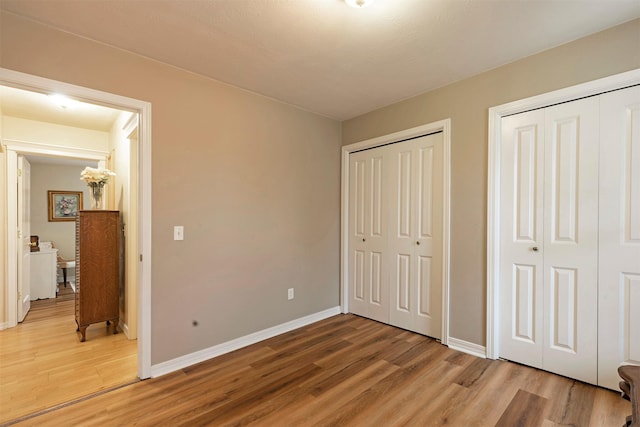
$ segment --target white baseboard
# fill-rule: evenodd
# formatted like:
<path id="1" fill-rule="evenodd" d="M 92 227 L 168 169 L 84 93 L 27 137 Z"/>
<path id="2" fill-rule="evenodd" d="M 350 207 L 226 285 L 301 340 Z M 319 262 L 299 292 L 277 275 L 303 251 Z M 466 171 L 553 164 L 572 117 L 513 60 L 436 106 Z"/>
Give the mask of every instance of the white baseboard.
<path id="1" fill-rule="evenodd" d="M 119 320 L 119 325 L 118 325 L 127 338 L 128 339 L 130 339 L 129 335 L 128 324 L 125 323 L 121 320 Z"/>
<path id="2" fill-rule="evenodd" d="M 454 350 L 460 351 L 478 357 L 482 358 L 486 358 L 486 347 L 473 343 L 452 337 L 448 337 L 448 347 Z"/>
<path id="3" fill-rule="evenodd" d="M 156 377 L 167 374 L 230 352 L 296 329 L 321 320 L 340 314 L 340 307 L 334 307 L 329 309 L 297 319 L 269 328 L 211 347 L 151 366 L 151 377 Z"/>
<path id="4" fill-rule="evenodd" d="M 2 322 L 4 323 L 0 323 L 0 331 L 1 331 L 5 329 L 7 329 L 8 325 L 8 323 L 6 322 Z"/>

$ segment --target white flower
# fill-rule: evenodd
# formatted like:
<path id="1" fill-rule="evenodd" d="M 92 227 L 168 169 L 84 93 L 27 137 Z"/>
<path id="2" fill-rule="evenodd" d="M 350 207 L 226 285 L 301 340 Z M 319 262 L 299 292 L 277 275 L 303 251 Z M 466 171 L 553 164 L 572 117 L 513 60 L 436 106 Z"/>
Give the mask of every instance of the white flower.
<path id="1" fill-rule="evenodd" d="M 81 173 L 81 180 L 85 181 L 89 186 L 102 186 L 108 182 L 111 176 L 115 176 L 115 173 L 107 169 L 103 168 L 96 168 L 86 167 Z"/>

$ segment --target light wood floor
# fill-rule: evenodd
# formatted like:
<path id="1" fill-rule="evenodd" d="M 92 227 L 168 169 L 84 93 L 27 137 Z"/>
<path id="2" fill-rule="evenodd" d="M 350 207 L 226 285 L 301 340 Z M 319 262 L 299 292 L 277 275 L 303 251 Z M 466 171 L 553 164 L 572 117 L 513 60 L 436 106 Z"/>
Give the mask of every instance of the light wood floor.
<path id="1" fill-rule="evenodd" d="M 17 425 L 66 426 L 164 425 L 168 426 L 235 425 L 282 426 L 516 426 L 621 426 L 631 410 L 629 402 L 623 400 L 617 393 L 509 362 L 480 359 L 450 349 L 428 338 L 352 315 L 340 315 L 159 378 L 139 382 L 53 411 L 27 420 Z"/>
<path id="2" fill-rule="evenodd" d="M 74 296 L 72 292 L 54 299 L 34 301 L 25 321 L 17 326 L 0 332 L 0 424 L 14 419 L 118 385 L 135 381 L 137 373 L 137 342 L 128 340 L 122 332 L 115 335 L 108 333 L 105 324 L 91 325 L 87 330 L 87 341 L 80 344 L 74 318 Z"/>

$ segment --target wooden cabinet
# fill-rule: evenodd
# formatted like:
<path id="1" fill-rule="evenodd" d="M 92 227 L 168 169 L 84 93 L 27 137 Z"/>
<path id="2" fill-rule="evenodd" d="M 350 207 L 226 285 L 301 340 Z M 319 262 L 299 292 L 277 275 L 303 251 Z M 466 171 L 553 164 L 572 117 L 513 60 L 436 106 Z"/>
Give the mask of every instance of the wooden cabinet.
<path id="1" fill-rule="evenodd" d="M 81 336 L 82 343 L 86 338 L 86 328 L 91 324 L 106 321 L 108 326 L 111 321 L 114 335 L 117 331 L 119 316 L 119 305 L 120 247 L 121 229 L 118 211 L 95 210 L 80 211 L 76 219 L 76 276 L 75 317 Z"/>
<path id="2" fill-rule="evenodd" d="M 58 249 L 43 249 L 39 251 L 30 253 L 30 284 L 31 288 L 30 297 L 31 300 L 56 298 L 57 282 L 56 284 L 57 256 Z"/>

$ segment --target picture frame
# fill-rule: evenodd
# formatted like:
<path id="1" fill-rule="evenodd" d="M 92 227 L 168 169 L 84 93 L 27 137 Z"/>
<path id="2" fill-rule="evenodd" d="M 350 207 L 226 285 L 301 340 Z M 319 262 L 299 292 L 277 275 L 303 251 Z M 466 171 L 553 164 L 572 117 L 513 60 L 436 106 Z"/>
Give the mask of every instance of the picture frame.
<path id="1" fill-rule="evenodd" d="M 69 221 L 74 221 L 79 211 L 83 209 L 83 193 L 80 191 L 70 191 L 48 190 L 48 222 Z"/>

